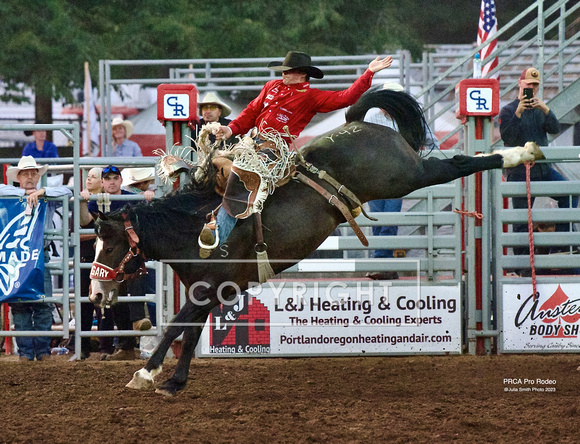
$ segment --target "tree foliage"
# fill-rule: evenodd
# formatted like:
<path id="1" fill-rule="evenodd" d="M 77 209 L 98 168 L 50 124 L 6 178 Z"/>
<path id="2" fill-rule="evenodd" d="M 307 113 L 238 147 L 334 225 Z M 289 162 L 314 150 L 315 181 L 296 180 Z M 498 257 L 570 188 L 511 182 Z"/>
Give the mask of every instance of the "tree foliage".
<path id="1" fill-rule="evenodd" d="M 428 0 L 280 0 L 216 0 L 212 2 L 196 0 L 61 0 L 1 0 L 0 11 L 3 23 L 0 29 L 0 39 L 3 43 L 0 53 L 0 78 L 5 86 L 4 100 L 21 101 L 23 87 L 31 87 L 39 97 L 69 97 L 71 89 L 81 87 L 83 80 L 83 61 L 89 61 L 93 77 L 96 79 L 99 59 L 156 59 L 246 57 L 281 57 L 290 49 L 304 50 L 312 55 L 331 55 L 377 53 L 391 53 L 400 48 L 409 49 L 415 57 L 420 57 L 424 43 L 471 43 L 475 41 L 481 0 L 447 0 L 443 2 Z M 496 0 L 500 25 L 506 23 L 529 4 L 529 0 Z M 125 68 L 137 76 L 142 68 Z"/>

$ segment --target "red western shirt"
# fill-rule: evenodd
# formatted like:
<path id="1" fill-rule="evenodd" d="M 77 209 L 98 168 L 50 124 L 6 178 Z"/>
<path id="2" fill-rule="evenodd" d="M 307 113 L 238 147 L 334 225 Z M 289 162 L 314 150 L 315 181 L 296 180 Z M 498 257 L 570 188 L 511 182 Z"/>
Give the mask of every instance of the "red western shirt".
<path id="1" fill-rule="evenodd" d="M 285 136 L 284 126 L 288 126 L 290 134 L 298 136 L 316 113 L 332 111 L 349 106 L 356 102 L 364 92 L 370 88 L 374 73 L 367 69 L 364 74 L 353 83 L 348 89 L 341 91 L 327 91 L 311 88 L 309 82 L 289 85 L 284 85 L 281 79 L 273 80 L 266 83 L 257 98 L 252 101 L 229 126 L 234 135 L 239 134 L 244 134 L 253 127 L 257 127 L 259 131 L 275 130 Z"/>

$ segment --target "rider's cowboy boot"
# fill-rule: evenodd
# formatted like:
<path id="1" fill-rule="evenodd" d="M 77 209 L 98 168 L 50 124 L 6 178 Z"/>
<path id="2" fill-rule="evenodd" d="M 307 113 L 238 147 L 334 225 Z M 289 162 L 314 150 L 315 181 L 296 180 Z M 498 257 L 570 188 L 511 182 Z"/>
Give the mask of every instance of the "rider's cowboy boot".
<path id="1" fill-rule="evenodd" d="M 219 243 L 219 237 L 217 237 L 217 225 L 216 220 L 214 215 L 212 213 L 210 221 L 205 224 L 199 236 L 198 243 L 200 247 L 200 251 L 199 252 L 200 258 L 205 258 L 209 257 L 212 251 L 216 248 Z M 215 231 L 216 235 L 213 235 Z"/>

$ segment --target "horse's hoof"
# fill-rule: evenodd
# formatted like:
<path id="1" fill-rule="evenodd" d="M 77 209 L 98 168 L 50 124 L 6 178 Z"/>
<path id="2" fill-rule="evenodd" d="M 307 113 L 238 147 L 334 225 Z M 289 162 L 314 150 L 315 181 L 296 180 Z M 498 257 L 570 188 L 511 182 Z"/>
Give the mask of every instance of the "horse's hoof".
<path id="1" fill-rule="evenodd" d="M 170 378 L 161 384 L 156 388 L 155 393 L 170 397 L 175 395 L 179 391 L 184 389 L 186 384 L 178 382 Z"/>
<path id="2" fill-rule="evenodd" d="M 544 155 L 536 143 L 532 142 L 527 142 L 524 147 L 518 147 L 510 148 L 498 151 L 494 151 L 494 153 L 498 153 L 502 155 L 503 159 L 503 168 L 511 168 L 523 163 L 529 162 L 533 162 L 536 160 L 545 158 Z"/>
<path id="3" fill-rule="evenodd" d="M 171 397 L 175 396 L 176 392 L 170 390 L 157 388 L 155 391 L 156 394 L 160 394 L 165 396 L 167 397 Z"/>
<path id="4" fill-rule="evenodd" d="M 534 142 L 528 142 L 524 145 L 524 149 L 533 156 L 535 160 L 538 160 L 545 159 L 545 155 L 544 154 L 538 145 Z"/>
<path id="5" fill-rule="evenodd" d="M 155 376 L 161 372 L 162 368 L 161 366 L 157 368 L 149 371 L 143 368 L 135 372 L 133 377 L 131 381 L 126 385 L 127 388 L 138 389 L 149 389 L 154 387 L 154 380 Z"/>

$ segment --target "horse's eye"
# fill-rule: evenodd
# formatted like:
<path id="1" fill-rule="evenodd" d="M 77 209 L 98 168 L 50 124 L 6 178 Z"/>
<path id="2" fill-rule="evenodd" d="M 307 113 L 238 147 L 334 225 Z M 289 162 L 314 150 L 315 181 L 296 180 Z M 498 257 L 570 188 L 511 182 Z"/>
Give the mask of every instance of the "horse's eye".
<path id="1" fill-rule="evenodd" d="M 106 251 L 107 254 L 111 254 L 113 252 L 113 248 L 107 248 Z"/>

